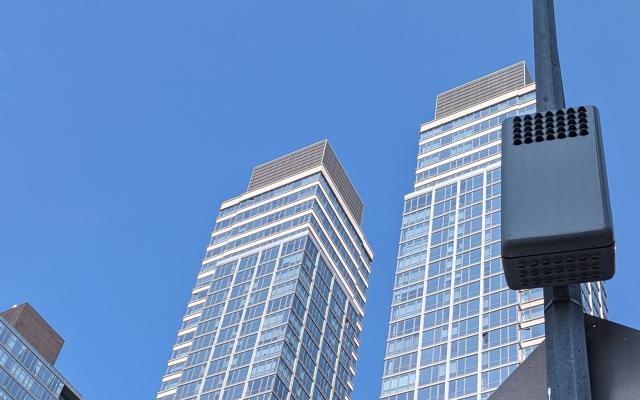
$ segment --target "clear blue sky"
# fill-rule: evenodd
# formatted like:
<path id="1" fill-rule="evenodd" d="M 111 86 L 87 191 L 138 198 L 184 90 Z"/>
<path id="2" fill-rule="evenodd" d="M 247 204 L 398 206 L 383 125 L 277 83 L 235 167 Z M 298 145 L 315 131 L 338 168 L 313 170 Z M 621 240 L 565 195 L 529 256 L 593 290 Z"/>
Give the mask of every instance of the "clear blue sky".
<path id="1" fill-rule="evenodd" d="M 253 166 L 328 136 L 366 205 L 364 228 L 376 252 L 353 399 L 374 400 L 378 395 L 403 194 L 411 190 L 419 124 L 432 118 L 435 94 L 520 60 L 532 61 L 530 1 L 412 1 L 352 0 L 313 2 L 288 1 L 2 1 L 0 15 L 0 309 L 28 300 L 67 340 L 57 367 L 91 400 L 154 398 L 220 202 L 244 191 Z M 597 104 L 601 107 L 618 248 L 618 274 L 607 286 L 611 319 L 640 328 L 640 316 L 636 307 L 640 277 L 633 255 L 637 248 L 640 132 L 637 125 L 640 59 L 638 49 L 640 4 L 635 1 L 606 2 L 558 1 L 559 37 L 568 104 Z"/>

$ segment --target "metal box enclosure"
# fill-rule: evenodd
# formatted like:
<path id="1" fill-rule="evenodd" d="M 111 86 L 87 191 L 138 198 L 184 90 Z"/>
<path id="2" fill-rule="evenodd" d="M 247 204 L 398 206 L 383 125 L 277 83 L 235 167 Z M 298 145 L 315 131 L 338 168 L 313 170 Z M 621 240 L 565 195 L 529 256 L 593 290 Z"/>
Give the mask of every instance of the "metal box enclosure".
<path id="1" fill-rule="evenodd" d="M 504 121 L 502 128 L 502 258 L 507 284 L 512 289 L 521 289 L 572 284 L 610 279 L 614 274 L 614 237 L 598 109 L 592 105 L 513 117 Z"/>

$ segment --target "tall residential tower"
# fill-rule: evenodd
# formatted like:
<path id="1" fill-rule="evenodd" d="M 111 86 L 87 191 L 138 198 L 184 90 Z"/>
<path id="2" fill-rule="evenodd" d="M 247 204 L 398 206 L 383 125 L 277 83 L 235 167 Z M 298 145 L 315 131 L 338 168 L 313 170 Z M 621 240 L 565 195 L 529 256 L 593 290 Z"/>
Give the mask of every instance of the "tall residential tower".
<path id="1" fill-rule="evenodd" d="M 523 61 L 514 65 L 438 95 L 436 101 L 435 119 L 421 126 L 414 189 L 405 199 L 381 391 L 381 400 L 401 400 L 486 399 L 544 338 L 544 311 L 542 289 L 515 291 L 508 289 L 503 275 L 500 257 L 501 122 L 506 118 L 535 111 L 535 87 Z M 583 285 L 583 302 L 586 311 L 603 318 L 607 315 L 605 288 L 599 283 Z"/>
<path id="2" fill-rule="evenodd" d="M 184 316 L 157 398 L 164 400 L 182 400 L 247 399 L 256 400 L 349 399 L 352 391 L 372 254 L 360 227 L 363 204 L 326 140 L 254 168 L 246 193 L 223 203 Z"/>

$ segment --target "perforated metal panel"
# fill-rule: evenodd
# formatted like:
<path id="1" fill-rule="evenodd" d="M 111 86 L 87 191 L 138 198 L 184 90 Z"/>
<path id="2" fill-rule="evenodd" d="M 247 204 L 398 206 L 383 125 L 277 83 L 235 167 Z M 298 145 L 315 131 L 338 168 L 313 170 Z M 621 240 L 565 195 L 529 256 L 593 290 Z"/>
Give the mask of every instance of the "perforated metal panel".
<path id="1" fill-rule="evenodd" d="M 549 141 L 589 135 L 589 126 L 590 118 L 586 106 L 581 106 L 576 109 L 570 108 L 565 110 L 549 111 L 543 114 L 539 113 L 515 117 L 511 120 L 512 126 L 511 130 L 513 143 L 514 145 L 527 144 L 531 144 L 535 142 Z"/>
<path id="2" fill-rule="evenodd" d="M 614 239 L 598 111 L 593 105 L 513 117 L 503 123 L 502 255 L 507 284 L 514 289 L 562 285 L 610 279 L 614 273 Z"/>

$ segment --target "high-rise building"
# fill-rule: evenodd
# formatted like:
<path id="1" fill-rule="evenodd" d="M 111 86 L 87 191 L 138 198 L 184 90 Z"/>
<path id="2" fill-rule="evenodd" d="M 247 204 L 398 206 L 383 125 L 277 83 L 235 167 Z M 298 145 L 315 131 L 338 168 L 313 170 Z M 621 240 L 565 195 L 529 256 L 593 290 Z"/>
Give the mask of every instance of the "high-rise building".
<path id="1" fill-rule="evenodd" d="M 486 399 L 544 338 L 544 310 L 542 289 L 515 291 L 508 289 L 503 275 L 500 257 L 501 124 L 507 117 L 535 112 L 535 87 L 523 61 L 438 95 L 436 101 L 435 119 L 420 126 L 415 187 L 405 198 L 380 399 L 388 400 Z M 607 315 L 605 288 L 599 283 L 582 285 L 585 311 L 603 318 Z"/>
<path id="2" fill-rule="evenodd" d="M 25 303 L 0 313 L 0 400 L 80 400 L 83 398 L 53 366 L 63 345 L 64 341 L 30 305 Z"/>
<path id="3" fill-rule="evenodd" d="M 326 140 L 257 167 L 253 171 L 246 193 L 223 203 L 185 313 L 157 398 L 162 400 L 307 399 L 349 399 L 352 391 L 372 253 L 360 227 L 364 205 Z"/>

